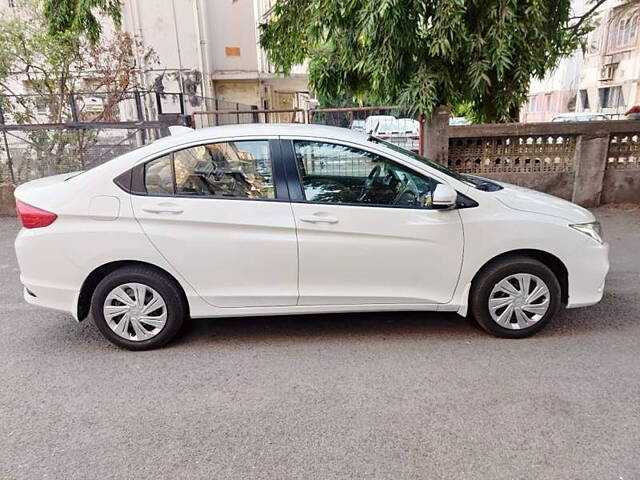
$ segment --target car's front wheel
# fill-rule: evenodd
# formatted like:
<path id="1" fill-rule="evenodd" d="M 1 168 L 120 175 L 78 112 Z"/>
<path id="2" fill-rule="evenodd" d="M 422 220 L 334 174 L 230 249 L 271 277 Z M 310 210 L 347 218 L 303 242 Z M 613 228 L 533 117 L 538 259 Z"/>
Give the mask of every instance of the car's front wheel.
<path id="1" fill-rule="evenodd" d="M 536 333 L 546 326 L 561 306 L 561 289 L 560 284 L 554 273 L 540 261 L 527 257 L 515 256 L 505 258 L 484 269 L 474 282 L 470 299 L 470 312 L 481 327 L 488 332 L 500 337 L 511 338 L 520 338 L 527 337 Z"/>
<path id="2" fill-rule="evenodd" d="M 97 286 L 92 297 L 91 309 L 94 322 L 104 336 L 115 345 L 131 350 L 147 350 L 161 347 L 174 338 L 180 330 L 186 317 L 186 306 L 181 290 L 171 278 L 153 269 L 142 266 L 129 266 L 118 269 L 106 276 Z"/>

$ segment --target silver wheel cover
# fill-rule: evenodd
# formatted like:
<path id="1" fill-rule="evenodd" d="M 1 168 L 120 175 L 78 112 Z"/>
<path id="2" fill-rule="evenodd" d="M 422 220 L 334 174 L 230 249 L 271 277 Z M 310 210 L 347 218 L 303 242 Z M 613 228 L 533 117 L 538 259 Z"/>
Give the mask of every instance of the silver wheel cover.
<path id="1" fill-rule="evenodd" d="M 530 327 L 542 319 L 549 308 L 551 300 L 550 292 L 546 284 L 537 276 L 525 272 L 508 276 L 497 283 L 492 290 L 489 296 L 488 306 L 491 317 L 498 325 L 508 329 L 516 330 Z"/>
<path id="2" fill-rule="evenodd" d="M 119 337 L 131 341 L 143 341 L 154 337 L 160 333 L 166 324 L 167 316 L 167 308 L 164 300 L 159 293 L 149 286 L 139 283 L 127 283 L 115 287 L 107 296 L 104 302 L 103 309 L 104 317 L 108 325 Z"/>

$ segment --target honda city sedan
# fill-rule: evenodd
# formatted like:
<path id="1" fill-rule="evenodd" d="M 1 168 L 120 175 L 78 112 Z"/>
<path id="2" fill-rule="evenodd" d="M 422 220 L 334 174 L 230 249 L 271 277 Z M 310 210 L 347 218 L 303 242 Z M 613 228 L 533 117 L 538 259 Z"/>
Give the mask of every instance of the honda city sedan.
<path id="1" fill-rule="evenodd" d="M 174 339 L 187 319 L 341 312 L 406 311 L 440 311 L 472 316 L 484 330 L 499 337 L 516 338 L 531 336 L 549 323 L 559 309 L 589 306 L 601 300 L 608 266 L 608 246 L 592 213 L 572 203 L 539 192 L 455 172 L 387 142 L 353 130 L 311 125 L 225 125 L 196 131 L 174 126 L 169 136 L 89 170 L 44 178 L 21 185 L 16 190 L 17 210 L 23 226 L 15 242 L 26 302 L 67 312 L 79 322 L 90 316 L 109 342 L 134 351 L 159 347 Z"/>

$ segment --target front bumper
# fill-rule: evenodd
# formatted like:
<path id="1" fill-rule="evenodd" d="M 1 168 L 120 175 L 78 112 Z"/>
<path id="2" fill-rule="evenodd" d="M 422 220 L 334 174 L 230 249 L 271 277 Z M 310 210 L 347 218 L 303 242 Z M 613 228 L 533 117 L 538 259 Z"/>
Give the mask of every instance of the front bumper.
<path id="1" fill-rule="evenodd" d="M 602 298 L 604 292 L 605 278 L 609 270 L 609 244 L 605 242 L 603 245 L 595 245 L 591 247 L 581 255 L 578 265 L 569 266 L 568 291 L 568 297 L 567 308 L 575 308 L 593 305 L 599 302 Z"/>

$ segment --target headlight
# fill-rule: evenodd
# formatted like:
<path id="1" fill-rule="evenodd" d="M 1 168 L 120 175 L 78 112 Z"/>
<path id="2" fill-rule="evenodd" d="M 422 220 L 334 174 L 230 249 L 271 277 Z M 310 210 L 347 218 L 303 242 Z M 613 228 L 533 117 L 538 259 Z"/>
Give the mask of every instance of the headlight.
<path id="1" fill-rule="evenodd" d="M 593 223 L 577 224 L 568 225 L 572 228 L 590 237 L 597 242 L 601 244 L 604 242 L 603 232 L 601 226 L 599 222 L 591 222 Z"/>

